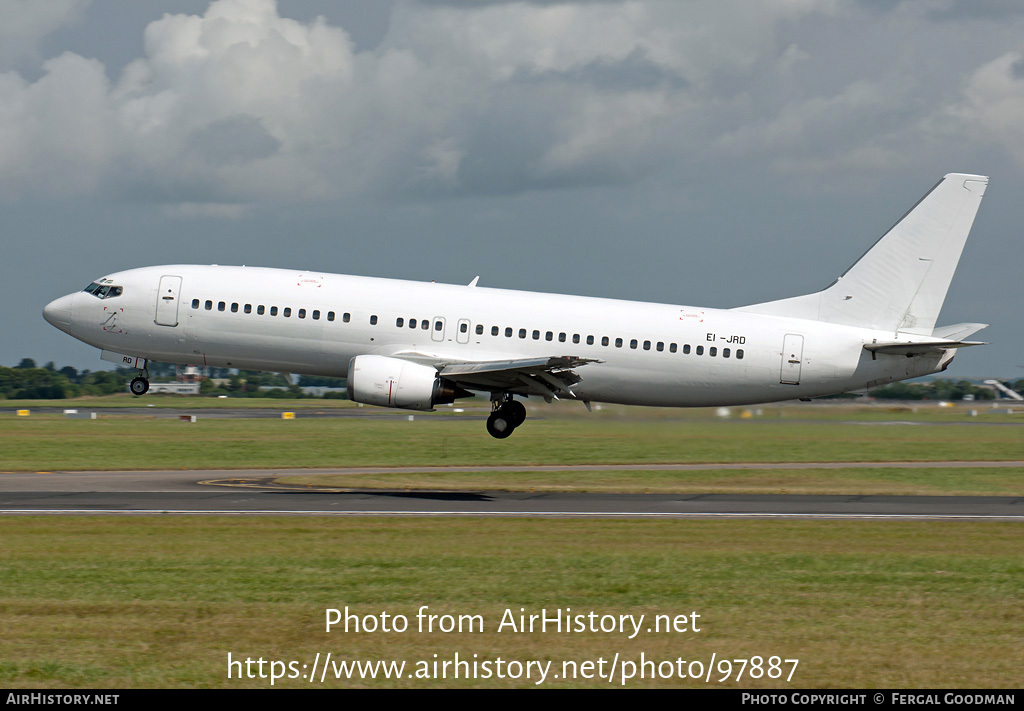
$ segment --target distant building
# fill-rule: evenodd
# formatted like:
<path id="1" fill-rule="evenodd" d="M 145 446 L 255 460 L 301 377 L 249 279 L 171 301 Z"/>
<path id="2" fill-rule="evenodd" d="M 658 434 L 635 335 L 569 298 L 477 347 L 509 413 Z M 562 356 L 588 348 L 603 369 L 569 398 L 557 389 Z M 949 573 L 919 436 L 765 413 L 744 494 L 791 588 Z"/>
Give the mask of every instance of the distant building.
<path id="1" fill-rule="evenodd" d="M 194 383 L 151 383 L 148 393 L 152 394 L 159 393 L 163 393 L 185 395 L 200 395 L 200 384 L 196 382 Z"/>
<path id="2" fill-rule="evenodd" d="M 202 380 L 202 376 L 198 368 L 191 366 L 187 366 L 182 373 L 180 370 L 177 376 L 177 380 L 182 383 L 193 383 L 198 384 Z"/>

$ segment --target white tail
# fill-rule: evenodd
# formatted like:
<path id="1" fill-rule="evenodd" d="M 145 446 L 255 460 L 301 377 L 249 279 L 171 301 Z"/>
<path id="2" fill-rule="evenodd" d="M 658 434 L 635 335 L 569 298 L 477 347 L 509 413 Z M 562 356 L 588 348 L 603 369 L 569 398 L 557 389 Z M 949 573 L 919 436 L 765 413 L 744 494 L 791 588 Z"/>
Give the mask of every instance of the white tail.
<path id="1" fill-rule="evenodd" d="M 738 311 L 816 320 L 833 323 L 932 336 L 936 321 L 988 182 L 985 176 L 950 173 L 943 178 L 852 266 L 829 287 L 817 293 L 743 307 Z"/>

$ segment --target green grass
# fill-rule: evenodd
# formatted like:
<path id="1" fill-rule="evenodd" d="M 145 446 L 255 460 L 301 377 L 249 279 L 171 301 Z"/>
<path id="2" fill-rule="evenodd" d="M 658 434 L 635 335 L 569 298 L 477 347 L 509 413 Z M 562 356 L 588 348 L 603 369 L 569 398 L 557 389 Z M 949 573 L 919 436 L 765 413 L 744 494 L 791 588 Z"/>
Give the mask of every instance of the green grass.
<path id="1" fill-rule="evenodd" d="M 639 421 L 597 418 L 530 420 L 506 441 L 487 437 L 481 420 L 467 417 L 388 421 L 353 419 L 203 419 L 200 412 L 198 423 L 188 424 L 171 419 L 107 416 L 97 420 L 66 420 L 61 415 L 0 418 L 0 471 L 23 470 L 161 469 L 178 468 L 290 468 L 427 465 L 603 464 L 638 463 L 1008 460 L 1024 459 L 1024 440 L 1018 427 L 921 423 L 914 426 L 869 426 L 838 422 L 741 420 Z"/>
<path id="2" fill-rule="evenodd" d="M 915 522 L 486 520 L 379 519 L 26 517 L 0 519 L 4 564 L 0 570 L 0 685 L 15 687 L 268 687 L 268 680 L 227 680 L 227 654 L 312 663 L 317 652 L 352 659 L 432 660 L 432 654 L 553 660 L 622 659 L 703 659 L 777 655 L 801 660 L 790 687 L 1018 687 L 1024 654 L 1024 568 L 1020 524 Z M 701 633 L 642 634 L 632 641 L 618 634 L 499 634 L 494 630 L 505 608 L 537 612 L 544 607 L 605 614 L 701 614 Z M 324 632 L 324 609 L 347 606 L 361 614 L 404 614 L 412 619 L 421 604 L 438 614 L 482 614 L 487 625 L 483 634 L 403 634 Z M 531 686 L 527 681 L 403 681 L 330 683 L 353 686 Z M 628 685 L 704 685 L 688 681 L 636 681 Z M 763 678 L 740 686 L 787 686 Z M 607 682 L 581 680 L 567 685 L 608 686 Z"/>

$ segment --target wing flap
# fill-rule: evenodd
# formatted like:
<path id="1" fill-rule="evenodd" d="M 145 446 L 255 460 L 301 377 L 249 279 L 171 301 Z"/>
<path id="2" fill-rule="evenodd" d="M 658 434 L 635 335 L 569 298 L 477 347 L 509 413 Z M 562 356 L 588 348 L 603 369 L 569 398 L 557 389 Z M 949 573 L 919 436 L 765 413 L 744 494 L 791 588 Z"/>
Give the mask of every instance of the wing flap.
<path id="1" fill-rule="evenodd" d="M 438 365 L 439 375 L 462 388 L 539 395 L 546 398 L 557 398 L 559 393 L 573 394 L 571 389 L 574 384 L 580 382 L 581 377 L 571 370 L 598 360 L 569 356 L 546 357 L 495 361 L 461 362 Z"/>

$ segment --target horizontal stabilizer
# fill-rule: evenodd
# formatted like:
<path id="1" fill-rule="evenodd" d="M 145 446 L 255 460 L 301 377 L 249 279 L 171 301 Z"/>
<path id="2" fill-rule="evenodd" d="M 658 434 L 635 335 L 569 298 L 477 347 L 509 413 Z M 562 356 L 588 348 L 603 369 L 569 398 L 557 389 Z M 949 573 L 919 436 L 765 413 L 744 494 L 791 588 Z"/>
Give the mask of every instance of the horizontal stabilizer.
<path id="1" fill-rule="evenodd" d="M 938 354 L 948 349 L 985 345 L 987 343 L 981 342 L 943 340 L 939 341 L 901 342 L 882 342 L 865 344 L 864 349 L 872 352 L 896 355 L 903 355 L 909 357 L 916 355 L 933 354 Z"/>
<path id="2" fill-rule="evenodd" d="M 972 323 L 963 323 L 948 326 L 936 327 L 932 333 L 933 337 L 953 340 L 961 340 L 966 338 L 983 329 L 988 327 L 988 324 Z"/>

